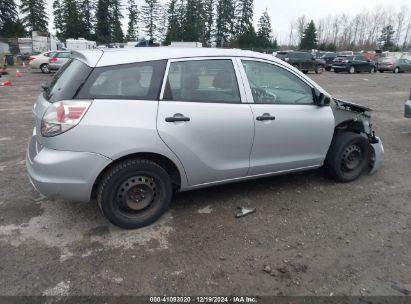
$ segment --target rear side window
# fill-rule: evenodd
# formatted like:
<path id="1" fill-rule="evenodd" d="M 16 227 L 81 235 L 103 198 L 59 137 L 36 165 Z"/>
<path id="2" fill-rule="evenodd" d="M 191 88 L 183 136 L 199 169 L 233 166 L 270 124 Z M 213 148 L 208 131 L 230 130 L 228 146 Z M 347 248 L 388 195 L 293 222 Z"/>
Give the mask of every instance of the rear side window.
<path id="1" fill-rule="evenodd" d="M 240 95 L 238 85 L 232 60 L 228 59 L 216 59 L 214 60 L 197 60 L 171 63 L 170 66 L 163 99 L 167 100 L 195 102 L 230 103 L 240 103 Z"/>
<path id="2" fill-rule="evenodd" d="M 81 86 L 87 78 L 91 71 L 91 68 L 82 62 L 78 60 L 74 59 L 70 59 L 66 64 L 61 67 L 54 77 L 50 84 L 48 88 L 44 93 L 44 97 L 52 103 L 66 99 L 73 99 L 76 93 Z"/>
<path id="3" fill-rule="evenodd" d="M 78 98 L 107 99 L 126 99 L 149 100 L 158 100 L 160 90 L 166 64 L 166 61 L 153 61 L 149 62 L 145 62 L 114 66 L 95 68 L 83 88 L 79 94 Z"/>
<path id="4" fill-rule="evenodd" d="M 64 53 L 57 53 L 55 56 L 55 57 L 60 58 L 70 58 L 71 54 L 72 53 L 66 52 L 62 52 Z"/>

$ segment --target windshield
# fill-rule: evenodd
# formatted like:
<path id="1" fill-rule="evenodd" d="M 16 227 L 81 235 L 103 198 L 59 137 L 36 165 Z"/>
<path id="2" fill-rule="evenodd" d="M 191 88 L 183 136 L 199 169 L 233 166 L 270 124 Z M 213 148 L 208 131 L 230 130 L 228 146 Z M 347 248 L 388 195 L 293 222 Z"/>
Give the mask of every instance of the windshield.
<path id="1" fill-rule="evenodd" d="M 61 67 L 54 77 L 47 89 L 44 93 L 44 97 L 51 103 L 66 99 L 72 99 L 78 91 L 81 86 L 87 78 L 90 73 L 92 69 L 81 61 L 74 59 L 70 59 L 66 64 Z"/>

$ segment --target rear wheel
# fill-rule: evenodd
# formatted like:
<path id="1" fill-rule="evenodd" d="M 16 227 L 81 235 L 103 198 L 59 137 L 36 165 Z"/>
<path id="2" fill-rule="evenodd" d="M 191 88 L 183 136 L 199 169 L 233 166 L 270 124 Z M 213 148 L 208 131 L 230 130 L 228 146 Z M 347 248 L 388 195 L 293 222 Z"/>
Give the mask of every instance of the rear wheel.
<path id="1" fill-rule="evenodd" d="M 101 210 L 105 217 L 113 224 L 122 228 L 128 229 L 132 229 L 146 226 L 154 222 L 168 209 L 172 196 L 172 186 L 171 181 L 167 173 L 162 167 L 151 161 L 142 159 L 132 159 L 123 161 L 110 168 L 103 178 L 98 190 L 97 200 Z"/>
<path id="2" fill-rule="evenodd" d="M 356 73 L 356 69 L 355 66 L 350 66 L 348 70 L 349 73 L 352 74 Z"/>
<path id="3" fill-rule="evenodd" d="M 316 65 L 315 72 L 317 74 L 322 74 L 324 70 L 324 66 L 322 65 L 318 65 L 317 67 Z"/>
<path id="4" fill-rule="evenodd" d="M 395 70 L 394 68 L 393 73 L 397 73 L 396 74 L 400 72 L 400 71 L 399 67 L 395 67 Z"/>
<path id="5" fill-rule="evenodd" d="M 358 178 L 366 169 L 370 159 L 370 149 L 368 139 L 359 134 L 351 132 L 344 132 L 336 135 L 333 139 L 325 161 L 325 165 L 329 173 L 333 176 L 335 180 L 342 182 L 349 182 Z"/>
<path id="6" fill-rule="evenodd" d="M 44 73 L 50 73 L 50 71 L 49 64 L 42 64 L 40 67 L 41 72 Z"/>

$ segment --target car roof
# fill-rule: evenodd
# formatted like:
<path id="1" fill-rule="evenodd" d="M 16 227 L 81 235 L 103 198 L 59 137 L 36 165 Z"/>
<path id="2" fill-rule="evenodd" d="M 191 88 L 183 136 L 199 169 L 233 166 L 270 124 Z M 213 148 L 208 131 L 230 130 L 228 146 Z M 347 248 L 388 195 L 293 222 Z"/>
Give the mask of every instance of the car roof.
<path id="1" fill-rule="evenodd" d="M 116 65 L 147 61 L 173 59 L 204 57 L 243 57 L 261 59 L 272 61 L 283 64 L 281 60 L 276 58 L 270 54 L 264 54 L 256 52 L 233 49 L 205 48 L 188 48 L 166 47 L 134 47 L 136 48 L 104 49 L 99 49 L 75 51 L 73 53 L 75 58 L 77 58 L 85 62 L 90 66 L 94 66 L 99 67 Z"/>

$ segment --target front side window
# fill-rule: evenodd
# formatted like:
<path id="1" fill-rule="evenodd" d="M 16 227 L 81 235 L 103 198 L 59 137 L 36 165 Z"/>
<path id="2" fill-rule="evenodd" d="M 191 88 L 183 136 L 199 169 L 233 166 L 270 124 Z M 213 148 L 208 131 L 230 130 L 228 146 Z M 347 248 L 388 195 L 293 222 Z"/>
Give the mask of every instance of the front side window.
<path id="1" fill-rule="evenodd" d="M 253 97 L 254 103 L 265 104 L 313 104 L 313 95 L 311 87 L 305 83 L 296 76 L 283 68 L 268 63 L 253 61 L 243 60 L 242 63 L 246 73 L 249 82 Z"/>
<path id="2" fill-rule="evenodd" d="M 194 102 L 232 103 L 241 103 L 238 85 L 232 60 L 226 59 L 216 59 L 214 60 L 196 60 L 190 61 L 172 62 L 170 66 L 163 99 L 168 100 Z"/>
<path id="3" fill-rule="evenodd" d="M 166 63 L 165 61 L 152 61 L 121 65 L 117 66 L 101 67 L 94 69 L 87 82 L 79 94 L 79 98 L 108 99 L 126 99 L 149 100 L 157 100 L 159 93 Z"/>

